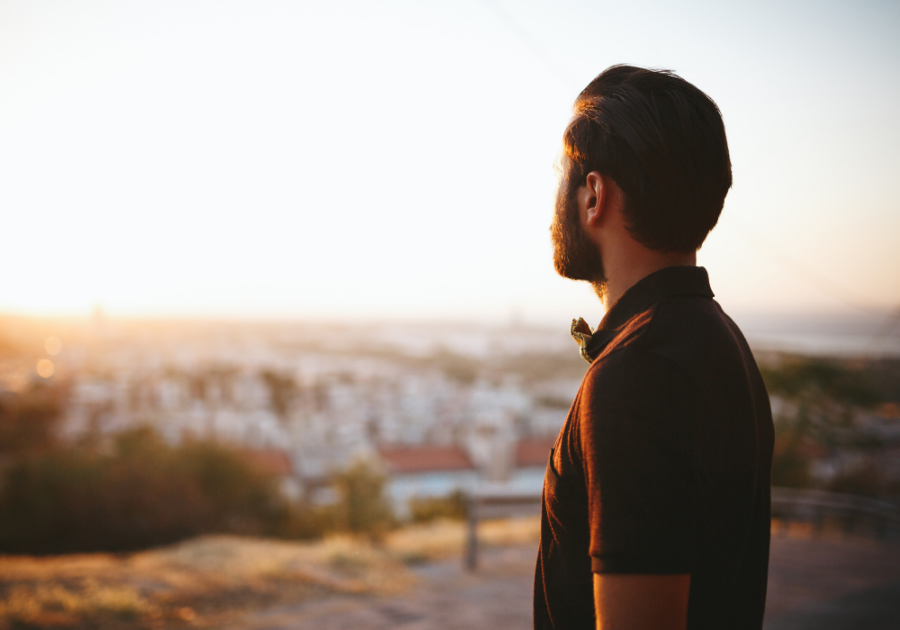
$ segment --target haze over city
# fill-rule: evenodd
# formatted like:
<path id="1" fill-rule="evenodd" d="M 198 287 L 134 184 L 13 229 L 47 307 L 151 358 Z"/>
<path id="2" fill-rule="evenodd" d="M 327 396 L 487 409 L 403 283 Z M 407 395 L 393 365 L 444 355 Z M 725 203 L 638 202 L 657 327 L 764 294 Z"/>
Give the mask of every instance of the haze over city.
<path id="1" fill-rule="evenodd" d="M 0 312 L 27 315 L 87 315 L 99 303 L 111 317 L 336 318 L 345 321 L 397 318 L 521 321 L 564 327 L 577 314 L 596 324 L 603 312 L 589 287 L 561 279 L 553 272 L 548 231 L 555 188 L 553 161 L 576 94 L 594 75 L 615 62 L 670 68 L 701 87 L 720 105 L 728 132 L 735 179 L 720 222 L 699 254 L 721 303 L 738 316 L 791 313 L 842 316 L 862 312 L 886 313 L 900 304 L 900 215 L 897 211 L 900 128 L 893 110 L 899 96 L 900 8 L 889 2 L 683 4 L 471 1 L 447 4 L 392 1 L 380 3 L 0 3 L 0 203 L 5 217 Z"/>

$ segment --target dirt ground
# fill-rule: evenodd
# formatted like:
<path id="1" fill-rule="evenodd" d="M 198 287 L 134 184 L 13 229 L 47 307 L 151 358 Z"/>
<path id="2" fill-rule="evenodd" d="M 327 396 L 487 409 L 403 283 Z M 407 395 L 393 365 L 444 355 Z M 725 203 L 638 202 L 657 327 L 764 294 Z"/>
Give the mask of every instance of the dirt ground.
<path id="1" fill-rule="evenodd" d="M 531 629 L 531 599 L 535 545 L 518 545 L 514 547 L 489 549 L 483 556 L 480 570 L 474 574 L 465 573 L 457 559 L 424 564 L 412 570 L 419 579 L 415 587 L 404 595 L 386 596 L 339 596 L 256 612 L 227 627 L 231 630 L 284 630 L 306 628 L 325 630 L 378 630 L 394 628 L 409 630 L 479 628 Z M 769 592 L 765 630 L 895 630 L 900 627 L 900 544 L 856 539 L 850 540 L 777 537 L 772 541 Z"/>
<path id="2" fill-rule="evenodd" d="M 377 545 L 341 538 L 307 544 L 231 537 L 205 537 L 166 548 L 124 556 L 97 554 L 52 558 L 0 557 L 0 628 L 59 628 L 103 630 L 282 630 L 310 628 L 332 630 L 498 628 L 531 629 L 531 600 L 538 523 L 535 518 L 486 523 L 479 533 L 483 544 L 477 573 L 464 572 L 461 560 L 464 535 L 463 523 L 447 522 L 401 529 Z M 900 543 L 838 536 L 817 536 L 800 531 L 773 537 L 765 630 L 838 630 L 862 628 L 876 630 L 900 628 Z"/>
<path id="3" fill-rule="evenodd" d="M 316 541 L 302 542 L 232 536 L 205 536 L 173 545 L 130 554 L 93 553 L 44 557 L 0 556 L 0 630 L 27 628 L 67 628 L 73 630 L 160 630 L 174 628 L 219 628 L 254 611 L 281 605 L 340 600 L 341 596 L 388 596 L 406 593 L 424 581 L 411 568 L 462 556 L 465 538 L 465 524 L 459 521 L 437 521 L 400 528 L 375 541 L 362 537 L 339 535 Z M 534 546 L 539 536 L 539 521 L 536 517 L 485 522 L 479 530 L 484 545 L 497 547 Z"/>

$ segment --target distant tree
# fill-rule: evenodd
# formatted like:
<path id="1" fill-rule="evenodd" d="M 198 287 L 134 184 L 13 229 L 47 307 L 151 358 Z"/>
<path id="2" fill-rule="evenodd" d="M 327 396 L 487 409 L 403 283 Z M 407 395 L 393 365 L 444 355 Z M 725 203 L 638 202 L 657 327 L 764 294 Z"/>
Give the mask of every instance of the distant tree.
<path id="1" fill-rule="evenodd" d="M 479 375 L 480 367 L 478 361 L 471 358 L 442 349 L 435 353 L 430 360 L 435 363 L 447 378 L 466 385 L 473 383 Z"/>
<path id="2" fill-rule="evenodd" d="M 269 390 L 270 402 L 273 411 L 282 419 L 286 417 L 293 399 L 297 394 L 297 387 L 295 379 L 290 375 L 277 372 L 273 370 L 263 370 L 260 375 Z"/>
<path id="3" fill-rule="evenodd" d="M 781 397 L 785 404 L 775 419 L 776 435 L 772 472 L 772 485 L 806 487 L 813 483 L 811 469 L 812 454 L 818 449 L 865 446 L 866 438 L 855 426 L 853 420 L 856 409 L 870 407 L 879 401 L 879 397 L 871 382 L 869 374 L 861 369 L 855 369 L 840 361 L 814 358 L 790 358 L 777 365 L 761 366 L 761 371 L 770 395 Z"/>
<path id="4" fill-rule="evenodd" d="M 868 408 L 879 402 L 879 397 L 866 372 L 860 369 L 854 369 L 835 361 L 808 358 L 788 360 L 776 367 L 769 366 L 760 368 L 770 394 L 780 396 L 787 404 L 780 418 L 780 429 L 798 438 L 809 437 L 827 446 L 852 445 L 861 438 L 853 424 L 853 413 L 858 408 Z"/>
<path id="5" fill-rule="evenodd" d="M 794 434 L 781 431 L 777 431 L 775 440 L 771 474 L 771 485 L 776 486 L 802 488 L 810 487 L 813 481 L 811 469 L 811 459 L 807 453 L 802 442 L 802 436 L 798 437 Z"/>
<path id="6" fill-rule="evenodd" d="M 834 492 L 860 495 L 865 496 L 878 496 L 888 494 L 895 494 L 899 488 L 897 483 L 889 478 L 876 463 L 870 460 L 865 460 L 854 466 L 842 471 L 829 482 L 827 489 Z"/>
<path id="7" fill-rule="evenodd" d="M 335 477 L 335 485 L 340 499 L 337 509 L 336 519 L 339 527 L 354 532 L 367 534 L 376 537 L 393 527 L 395 521 L 390 504 L 384 493 L 386 477 L 375 465 L 364 459 L 359 459 Z"/>
<path id="8" fill-rule="evenodd" d="M 37 383 L 20 393 L 0 393 L 0 455 L 10 455 L 49 448 L 55 444 L 57 427 L 63 408 L 65 393 L 63 387 Z"/>
<path id="9" fill-rule="evenodd" d="M 879 398 L 871 380 L 871 376 L 863 369 L 853 369 L 841 362 L 826 359 L 808 358 L 791 358 L 776 366 L 761 366 L 761 371 L 770 394 L 778 394 L 790 399 L 805 398 L 864 406 L 870 406 L 878 402 Z"/>

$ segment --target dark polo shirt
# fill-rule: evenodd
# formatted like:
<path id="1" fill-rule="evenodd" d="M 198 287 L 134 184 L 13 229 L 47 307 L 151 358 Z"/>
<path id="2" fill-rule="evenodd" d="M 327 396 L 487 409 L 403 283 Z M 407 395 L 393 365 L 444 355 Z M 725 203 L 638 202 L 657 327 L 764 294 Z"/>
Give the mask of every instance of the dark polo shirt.
<path id="1" fill-rule="evenodd" d="M 534 628 L 594 629 L 593 573 L 634 574 L 691 574 L 688 629 L 760 629 L 765 606 L 770 530 L 770 473 L 773 444 L 773 428 L 768 395 L 752 355 L 739 329 L 714 300 L 705 268 L 672 266 L 649 275 L 631 288 L 609 311 L 586 347 L 593 359 L 551 453 L 544 481 L 540 548 L 536 568 L 534 599 Z"/>

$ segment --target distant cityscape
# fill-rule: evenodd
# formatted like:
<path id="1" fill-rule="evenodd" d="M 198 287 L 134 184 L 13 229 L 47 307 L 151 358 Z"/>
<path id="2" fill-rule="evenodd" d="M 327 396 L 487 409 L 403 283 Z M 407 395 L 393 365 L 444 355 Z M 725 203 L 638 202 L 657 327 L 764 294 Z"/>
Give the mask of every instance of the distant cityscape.
<path id="1" fill-rule="evenodd" d="M 391 477 L 395 506 L 402 514 L 406 500 L 415 495 L 438 495 L 488 482 L 539 493 L 547 455 L 587 367 L 566 331 L 513 325 L 505 327 L 452 324 L 382 323 L 354 326 L 323 323 L 131 322 L 107 321 L 99 311 L 91 321 L 45 338 L 38 351 L 0 360 L 0 389 L 15 391 L 34 378 L 67 387 L 66 403 L 58 431 L 69 442 L 149 425 L 173 445 L 190 438 L 224 441 L 280 461 L 286 494 L 320 499 L 330 476 L 361 458 L 380 464 Z M 883 413 L 860 416 L 859 421 L 888 441 L 900 440 L 897 422 L 885 422 Z M 820 461 L 817 470 L 823 476 L 840 463 L 833 458 Z M 772 403 L 776 413 L 785 403 L 775 398 Z"/>
<path id="2" fill-rule="evenodd" d="M 151 426 L 173 445 L 187 438 L 214 439 L 257 451 L 280 452 L 287 460 L 297 493 L 309 492 L 335 472 L 362 458 L 377 461 L 398 473 L 431 473 L 423 489 L 408 488 L 405 494 L 444 492 L 481 481 L 510 483 L 524 463 L 539 468 L 531 484 L 539 488 L 546 461 L 514 461 L 536 440 L 549 446 L 563 422 L 587 364 L 578 356 L 575 344 L 565 335 L 538 329 L 449 325 L 436 327 L 396 324 L 352 328 L 335 325 L 197 324 L 125 325 L 109 322 L 99 315 L 70 339 L 50 338 L 39 370 L 51 370 L 46 379 L 69 387 L 59 431 L 67 441 L 112 434 L 134 427 Z M 10 390 L 22 386 L 24 377 L 36 378 L 33 367 L 8 361 L 0 365 L 0 385 Z M 432 449 L 431 461 L 410 467 L 410 451 L 420 446 Z M 566 365 L 562 371 L 545 365 L 547 358 Z"/>

